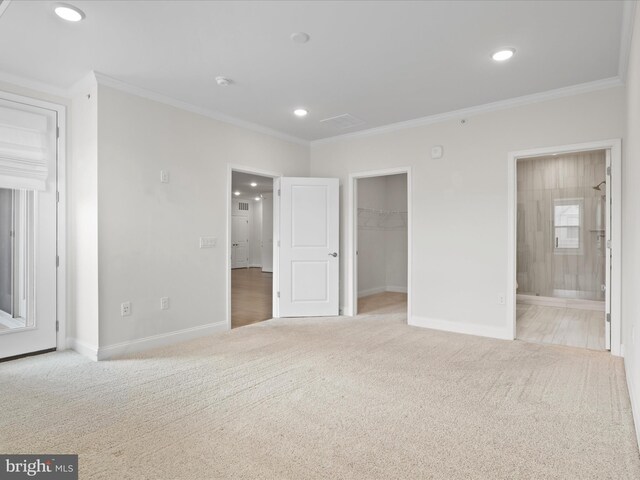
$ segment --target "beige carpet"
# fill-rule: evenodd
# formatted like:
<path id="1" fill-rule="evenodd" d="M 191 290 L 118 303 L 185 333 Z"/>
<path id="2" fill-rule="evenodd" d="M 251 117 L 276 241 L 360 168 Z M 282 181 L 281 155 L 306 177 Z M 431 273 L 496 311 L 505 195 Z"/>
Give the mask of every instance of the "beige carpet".
<path id="1" fill-rule="evenodd" d="M 541 478 L 576 479 L 639 479 L 640 467 L 622 361 L 605 353 L 572 348 L 493 340 L 408 327 L 400 314 L 333 319 L 278 320 L 269 321 L 124 360 L 93 363 L 72 352 L 56 353 L 0 364 L 0 452 L 5 453 L 80 453 L 80 479 L 206 479 L 229 478 L 298 479 L 318 478 L 363 479 L 507 479 Z"/>

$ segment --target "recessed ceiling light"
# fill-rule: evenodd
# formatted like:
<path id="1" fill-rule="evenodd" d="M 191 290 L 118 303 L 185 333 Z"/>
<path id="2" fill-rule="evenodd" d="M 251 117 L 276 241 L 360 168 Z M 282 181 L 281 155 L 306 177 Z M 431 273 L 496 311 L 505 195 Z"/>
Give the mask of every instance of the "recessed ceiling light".
<path id="1" fill-rule="evenodd" d="M 493 53 L 492 55 L 492 59 L 499 62 L 505 61 L 509 59 L 514 55 L 515 51 L 516 50 L 512 48 L 508 48 L 506 49 L 502 49 Z"/>
<path id="2" fill-rule="evenodd" d="M 256 187 L 257 185 L 257 183 L 255 182 L 251 182 L 250 185 L 252 187 Z"/>
<path id="3" fill-rule="evenodd" d="M 239 196 L 241 193 L 242 192 L 236 191 L 234 193 L 235 196 Z"/>
<path id="4" fill-rule="evenodd" d="M 67 21 L 73 22 L 77 22 L 82 20 L 86 17 L 83 11 L 74 6 L 66 4 L 59 4 L 54 7 L 54 11 L 57 16 Z"/>
<path id="5" fill-rule="evenodd" d="M 294 114 L 299 117 L 305 117 L 308 113 L 307 109 L 299 108 L 293 111 Z"/>
<path id="6" fill-rule="evenodd" d="M 310 38 L 310 37 L 307 33 L 303 32 L 296 32 L 292 34 L 291 33 L 290 39 L 295 43 L 303 44 L 308 42 Z"/>
<path id="7" fill-rule="evenodd" d="M 255 197 L 255 201 L 259 201 L 262 199 L 259 197 Z"/>

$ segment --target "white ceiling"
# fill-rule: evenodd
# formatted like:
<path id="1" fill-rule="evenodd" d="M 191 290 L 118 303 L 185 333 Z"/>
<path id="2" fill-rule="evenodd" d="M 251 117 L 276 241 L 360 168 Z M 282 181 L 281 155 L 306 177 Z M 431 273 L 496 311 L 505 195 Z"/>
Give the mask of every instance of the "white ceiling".
<path id="1" fill-rule="evenodd" d="M 0 19 L 0 72 L 67 89 L 92 69 L 121 81 L 209 110 L 266 127 L 305 140 L 314 140 L 558 88 L 614 77 L 618 75 L 623 13 L 622 1 L 449 1 L 409 2 L 393 1 L 313 2 L 131 1 L 123 2 L 66 0 L 84 10 L 87 19 L 77 24 L 64 22 L 53 15 L 53 1 L 12 1 Z M 365 122 L 344 131 L 319 122 L 346 112 Z M 517 48 L 513 60 L 500 65 L 490 60 L 490 53 L 503 45 Z M 294 44 L 288 36 L 300 30 L 312 36 L 308 44 Z M 213 79 L 219 74 L 234 79 L 235 85 L 219 88 Z M 309 116 L 301 120 L 290 113 L 299 106 L 309 109 Z"/>
<path id="2" fill-rule="evenodd" d="M 253 198 L 262 193 L 269 193 L 273 191 L 273 178 L 265 177 L 247 173 L 234 171 L 232 174 L 232 192 L 238 191 L 241 193 L 240 198 Z M 256 187 L 250 187 L 252 182 L 258 183 Z"/>

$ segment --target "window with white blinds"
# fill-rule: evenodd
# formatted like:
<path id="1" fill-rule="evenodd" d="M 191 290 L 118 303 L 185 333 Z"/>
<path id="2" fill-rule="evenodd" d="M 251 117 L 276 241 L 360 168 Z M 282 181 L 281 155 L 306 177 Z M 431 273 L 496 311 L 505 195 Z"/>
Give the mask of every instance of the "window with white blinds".
<path id="1" fill-rule="evenodd" d="M 0 99 L 0 188 L 35 190 L 46 190 L 50 172 L 55 167 L 56 143 L 56 113 L 49 110 Z"/>

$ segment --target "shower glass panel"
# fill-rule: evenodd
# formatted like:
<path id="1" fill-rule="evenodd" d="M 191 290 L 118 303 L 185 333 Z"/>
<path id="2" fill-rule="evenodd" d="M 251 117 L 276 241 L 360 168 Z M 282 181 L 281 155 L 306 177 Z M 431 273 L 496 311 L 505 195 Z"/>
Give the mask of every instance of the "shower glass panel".
<path id="1" fill-rule="evenodd" d="M 605 179 L 606 159 L 605 151 L 593 151 L 520 160 L 517 167 L 518 185 L 517 230 L 517 272 L 518 294 L 603 301 L 605 297 L 605 216 L 606 187 Z"/>

